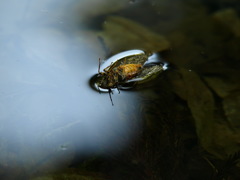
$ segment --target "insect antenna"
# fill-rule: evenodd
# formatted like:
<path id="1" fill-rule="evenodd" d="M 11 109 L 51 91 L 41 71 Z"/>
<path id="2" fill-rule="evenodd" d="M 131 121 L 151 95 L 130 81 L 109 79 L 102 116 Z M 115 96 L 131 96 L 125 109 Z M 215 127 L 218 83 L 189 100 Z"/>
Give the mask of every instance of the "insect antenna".
<path id="1" fill-rule="evenodd" d="M 100 74 L 100 67 L 101 59 L 99 57 L 99 61 L 98 70 L 98 74 Z"/>
<path id="2" fill-rule="evenodd" d="M 114 106 L 111 95 L 112 94 L 114 93 L 112 91 L 109 87 L 108 91 L 109 95 L 112 105 L 113 106 Z"/>

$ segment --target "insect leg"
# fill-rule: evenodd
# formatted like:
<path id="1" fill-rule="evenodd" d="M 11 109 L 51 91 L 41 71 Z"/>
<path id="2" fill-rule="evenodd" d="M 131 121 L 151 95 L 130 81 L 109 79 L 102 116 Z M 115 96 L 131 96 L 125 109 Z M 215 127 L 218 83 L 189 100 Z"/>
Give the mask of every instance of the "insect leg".
<path id="1" fill-rule="evenodd" d="M 118 91 L 119 95 L 120 94 L 120 90 L 118 86 L 118 85 L 117 83 L 116 87 Z"/>
<path id="2" fill-rule="evenodd" d="M 113 94 L 112 90 L 109 88 L 108 90 L 110 99 L 112 104 L 112 106 L 114 106 L 111 95 L 111 92 Z"/>
<path id="3" fill-rule="evenodd" d="M 98 89 L 99 94 L 101 94 L 100 88 L 98 86 L 97 90 Z"/>

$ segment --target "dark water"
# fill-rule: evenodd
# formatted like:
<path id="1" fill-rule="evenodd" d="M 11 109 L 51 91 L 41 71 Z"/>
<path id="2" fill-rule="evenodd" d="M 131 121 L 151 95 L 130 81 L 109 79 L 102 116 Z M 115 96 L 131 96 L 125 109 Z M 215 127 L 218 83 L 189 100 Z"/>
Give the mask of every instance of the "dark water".
<path id="1" fill-rule="evenodd" d="M 117 1 L 111 0 L 91 1 L 32 1 L 24 0 L 20 2 L 12 0 L 0 2 L 0 179 L 173 179 L 239 179 L 239 145 L 240 133 L 239 128 L 240 88 L 239 84 L 240 76 L 239 72 L 240 22 L 239 14 L 240 6 L 238 1 L 201 1 L 153 0 Z M 130 91 L 114 91 L 113 98 L 114 106 L 112 106 L 108 93 L 99 93 L 90 87 L 89 80 L 97 73 L 99 57 L 104 60 L 115 54 L 129 49 L 140 49 L 148 52 L 157 53 L 170 64 L 170 68 L 153 81 L 142 85 Z"/>

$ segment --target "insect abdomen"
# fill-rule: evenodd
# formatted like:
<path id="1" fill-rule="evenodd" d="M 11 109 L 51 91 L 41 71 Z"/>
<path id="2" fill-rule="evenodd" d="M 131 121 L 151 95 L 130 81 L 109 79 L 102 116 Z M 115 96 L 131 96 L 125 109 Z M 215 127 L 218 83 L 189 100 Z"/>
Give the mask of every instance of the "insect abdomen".
<path id="1" fill-rule="evenodd" d="M 139 72 L 142 67 L 142 65 L 140 64 L 124 64 L 126 65 L 122 65 L 118 67 L 118 70 L 121 75 L 123 78 L 123 79 L 127 80 L 132 78 L 136 76 Z"/>

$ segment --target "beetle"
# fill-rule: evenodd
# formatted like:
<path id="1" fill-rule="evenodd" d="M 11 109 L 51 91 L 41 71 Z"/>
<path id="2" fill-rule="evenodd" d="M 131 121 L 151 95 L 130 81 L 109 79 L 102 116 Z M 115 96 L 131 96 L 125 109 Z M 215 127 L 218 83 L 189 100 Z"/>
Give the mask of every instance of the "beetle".
<path id="1" fill-rule="evenodd" d="M 118 66 L 117 63 L 114 63 L 104 69 L 103 72 L 100 72 L 100 57 L 99 59 L 99 63 L 98 74 L 99 80 L 97 83 L 97 85 L 99 88 L 108 89 L 109 95 L 113 106 L 112 96 L 111 98 L 111 93 L 113 93 L 111 89 L 113 88 L 117 88 L 120 94 L 119 88 L 119 84 L 120 85 L 129 80 L 130 80 L 135 77 L 141 72 L 143 65 L 141 64 L 127 64 L 123 63 L 123 64 Z M 126 58 L 125 61 L 126 63 Z"/>
<path id="2" fill-rule="evenodd" d="M 153 53 L 148 53 L 142 52 L 144 53 L 133 54 L 126 56 L 122 56 L 122 58 L 118 59 L 116 57 L 116 60 L 102 70 L 102 72 L 100 71 L 101 61 L 99 57 L 98 74 L 95 83 L 95 84 L 99 92 L 105 89 L 108 91 L 112 105 L 114 105 L 112 99 L 111 94 L 114 94 L 113 93 L 112 89 L 116 88 L 120 94 L 120 89 L 127 89 L 131 88 L 137 84 L 141 84 L 146 82 L 156 77 L 159 73 L 163 71 L 163 66 L 158 63 L 159 64 L 153 63 L 155 64 L 149 63 L 149 58 L 152 54 Z"/>
<path id="3" fill-rule="evenodd" d="M 140 64 L 126 64 L 115 67 L 112 65 L 104 69 L 104 72 L 100 72 L 100 70 L 98 73 L 101 80 L 101 81 L 98 82 L 98 86 L 101 88 L 105 89 L 118 88 L 118 85 L 122 83 L 135 77 L 138 75 L 141 70 L 143 66 Z"/>

